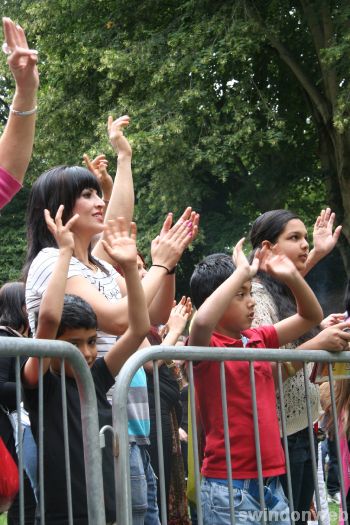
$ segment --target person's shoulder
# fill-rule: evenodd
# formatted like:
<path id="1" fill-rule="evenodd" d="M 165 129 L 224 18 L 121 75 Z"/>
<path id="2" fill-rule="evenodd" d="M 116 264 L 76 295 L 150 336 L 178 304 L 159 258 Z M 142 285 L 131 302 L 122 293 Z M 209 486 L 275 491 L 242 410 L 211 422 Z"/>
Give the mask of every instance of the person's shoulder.
<path id="1" fill-rule="evenodd" d="M 112 265 L 106 261 L 95 256 L 94 257 L 99 263 L 101 265 L 105 268 L 109 275 L 117 275 L 118 273 Z"/>

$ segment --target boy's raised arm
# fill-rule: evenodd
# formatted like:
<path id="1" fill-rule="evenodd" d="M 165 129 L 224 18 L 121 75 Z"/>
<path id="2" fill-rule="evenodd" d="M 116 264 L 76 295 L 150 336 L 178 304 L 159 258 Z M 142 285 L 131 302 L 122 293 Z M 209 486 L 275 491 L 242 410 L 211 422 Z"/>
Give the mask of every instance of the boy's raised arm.
<path id="1" fill-rule="evenodd" d="M 124 274 L 127 288 L 128 302 L 128 315 L 129 321 L 127 330 L 116 342 L 104 358 L 111 375 L 116 376 L 119 372 L 125 361 L 136 351 L 147 334 L 150 328 L 150 324 L 146 301 L 138 272 L 137 265 L 136 230 L 136 224 L 131 222 L 129 235 L 129 224 L 127 220 L 123 218 L 119 218 L 115 221 L 109 221 L 105 234 L 105 239 L 103 245 L 110 258 L 116 263 L 122 267 Z"/>
<path id="2" fill-rule="evenodd" d="M 236 265 L 236 269 L 231 276 L 222 283 L 205 301 L 200 307 L 195 316 L 189 338 L 189 346 L 209 346 L 211 336 L 216 326 L 229 306 L 235 294 L 238 293 L 243 284 L 255 275 L 259 266 L 259 258 L 255 257 L 251 265 L 250 265 L 243 252 L 242 248 L 244 241 L 244 237 L 236 245 L 233 252 L 233 258 Z"/>
<path id="3" fill-rule="evenodd" d="M 63 227 L 62 218 L 64 207 L 62 204 L 58 209 L 55 220 L 52 219 L 48 210 L 44 210 L 47 227 L 55 238 L 59 249 L 59 253 L 40 305 L 36 335 L 36 339 L 56 339 L 57 332 L 60 322 L 62 314 L 67 276 L 71 257 L 74 250 L 74 239 L 71 228 L 78 217 L 76 213 Z M 31 357 L 26 361 L 23 371 L 23 380 L 26 385 L 35 387 L 38 383 L 39 367 L 39 362 L 38 358 Z M 50 365 L 50 359 L 45 357 L 43 367 L 43 374 L 47 371 Z"/>
<path id="4" fill-rule="evenodd" d="M 319 324 L 323 318 L 323 314 L 322 309 L 314 293 L 291 261 L 285 255 L 279 254 L 270 256 L 266 263 L 266 271 L 283 282 L 289 287 L 294 296 L 297 307 L 297 313 L 279 322 L 274 325 L 278 334 L 280 347 L 298 338 L 312 328 Z"/>

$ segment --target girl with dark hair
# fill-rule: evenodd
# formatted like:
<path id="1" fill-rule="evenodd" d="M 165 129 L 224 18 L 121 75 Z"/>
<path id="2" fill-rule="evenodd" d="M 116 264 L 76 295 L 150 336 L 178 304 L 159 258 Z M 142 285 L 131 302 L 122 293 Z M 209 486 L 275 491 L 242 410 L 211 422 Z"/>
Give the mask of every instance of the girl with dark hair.
<path id="1" fill-rule="evenodd" d="M 17 439 L 18 428 L 17 424 L 16 399 L 16 357 L 0 357 L 0 434 L 12 456 L 17 461 L 18 444 Z M 29 327 L 25 304 L 25 285 L 20 282 L 12 282 L 4 284 L 0 290 L 0 337 L 28 337 Z M 24 479 L 25 499 L 26 508 L 25 509 L 26 523 L 32 523 L 34 519 L 35 507 L 36 506 L 33 491 L 37 497 L 37 451 L 31 429 L 27 412 L 22 408 L 20 413 L 22 429 L 23 463 L 26 475 Z M 18 495 L 8 513 L 8 524 L 14 524 L 19 522 L 19 506 Z"/>
<path id="2" fill-rule="evenodd" d="M 314 247 L 310 254 L 306 228 L 302 221 L 293 213 L 287 210 L 273 210 L 260 215 L 253 224 L 250 235 L 254 255 L 256 249 L 264 247 L 272 253 L 282 253 L 288 256 L 302 275 L 306 274 L 318 261 L 333 249 L 340 235 L 341 227 L 337 227 L 333 234 L 334 213 L 328 208 L 322 211 L 315 224 L 314 231 Z M 305 397 L 304 376 L 303 369 L 296 371 L 291 363 L 285 363 L 285 372 L 287 379 L 284 383 L 284 394 L 293 497 L 294 510 L 299 512 L 299 523 L 303 523 L 302 512 L 309 511 L 314 490 L 310 446 L 315 446 L 315 443 L 310 444 L 308 434 L 308 423 Z M 253 285 L 253 291 L 256 302 L 253 326 L 273 324 L 291 315 L 296 312 L 296 305 L 287 287 L 266 273 L 262 264 Z M 343 323 L 321 331 L 313 330 L 294 342 L 289 348 L 344 350 L 350 337 L 342 331 Z M 309 382 L 309 387 L 312 417 L 315 422 L 320 414 L 320 408 L 318 386 Z M 284 481 L 284 489 L 287 494 L 286 479 Z M 310 373 L 313 367 L 309 363 Z"/>

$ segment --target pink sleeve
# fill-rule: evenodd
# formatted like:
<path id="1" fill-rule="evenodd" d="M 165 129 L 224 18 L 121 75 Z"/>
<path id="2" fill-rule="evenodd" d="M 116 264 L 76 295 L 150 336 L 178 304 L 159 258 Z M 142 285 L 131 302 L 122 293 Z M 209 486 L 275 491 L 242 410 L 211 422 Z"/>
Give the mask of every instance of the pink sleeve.
<path id="1" fill-rule="evenodd" d="M 8 173 L 5 169 L 0 167 L 0 209 L 4 207 L 22 187 L 22 185 Z"/>

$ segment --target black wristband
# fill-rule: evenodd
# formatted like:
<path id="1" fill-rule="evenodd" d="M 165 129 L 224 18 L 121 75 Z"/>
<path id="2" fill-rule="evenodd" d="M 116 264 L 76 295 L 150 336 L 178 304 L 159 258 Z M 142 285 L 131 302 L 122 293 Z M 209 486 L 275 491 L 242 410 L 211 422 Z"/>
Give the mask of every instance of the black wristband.
<path id="1" fill-rule="evenodd" d="M 174 274 L 176 269 L 176 265 L 171 269 L 169 270 L 166 266 L 159 264 L 152 264 L 152 266 L 157 267 L 164 268 L 167 272 L 168 275 L 170 275 Z"/>

